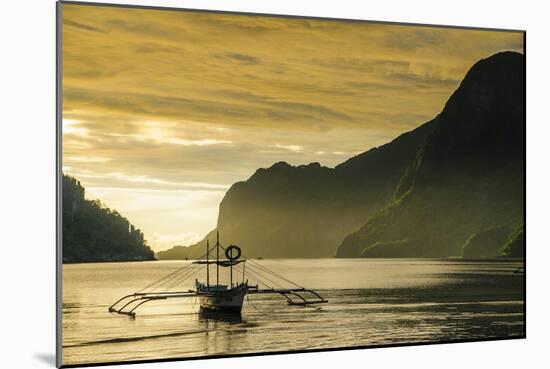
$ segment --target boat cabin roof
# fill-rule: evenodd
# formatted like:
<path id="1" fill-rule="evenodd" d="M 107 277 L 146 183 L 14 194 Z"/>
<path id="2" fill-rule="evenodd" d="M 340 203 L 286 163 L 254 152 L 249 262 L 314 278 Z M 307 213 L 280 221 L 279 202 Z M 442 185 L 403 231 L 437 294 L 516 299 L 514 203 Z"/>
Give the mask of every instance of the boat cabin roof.
<path id="1" fill-rule="evenodd" d="M 246 259 L 231 260 L 227 259 L 223 259 L 219 260 L 197 260 L 192 263 L 195 264 L 217 264 L 221 266 L 226 267 L 236 265 L 240 263 L 242 263 L 246 261 Z"/>

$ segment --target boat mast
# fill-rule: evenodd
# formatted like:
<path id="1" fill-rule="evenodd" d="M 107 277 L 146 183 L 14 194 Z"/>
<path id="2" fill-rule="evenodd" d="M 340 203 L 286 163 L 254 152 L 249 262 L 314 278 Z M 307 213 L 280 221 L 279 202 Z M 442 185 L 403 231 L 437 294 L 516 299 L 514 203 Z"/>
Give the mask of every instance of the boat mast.
<path id="1" fill-rule="evenodd" d="M 216 231 L 216 285 L 220 286 L 220 232 L 218 231 Z"/>
<path id="2" fill-rule="evenodd" d="M 207 250 L 206 254 L 207 268 L 207 287 L 209 287 L 209 241 L 207 238 Z"/>

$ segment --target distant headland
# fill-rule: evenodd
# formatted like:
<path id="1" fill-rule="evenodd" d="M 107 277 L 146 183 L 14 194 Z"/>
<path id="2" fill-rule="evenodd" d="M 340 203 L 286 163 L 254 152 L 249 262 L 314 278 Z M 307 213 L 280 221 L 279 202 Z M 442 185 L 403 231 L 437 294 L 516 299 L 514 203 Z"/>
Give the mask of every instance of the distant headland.
<path id="1" fill-rule="evenodd" d="M 63 263 L 135 261 L 155 260 L 154 252 L 147 246 L 143 233 L 115 210 L 110 209 L 98 200 L 85 200 L 85 189 L 77 179 L 63 174 L 62 190 L 63 196 L 63 233 L 62 237 L 63 249 Z"/>

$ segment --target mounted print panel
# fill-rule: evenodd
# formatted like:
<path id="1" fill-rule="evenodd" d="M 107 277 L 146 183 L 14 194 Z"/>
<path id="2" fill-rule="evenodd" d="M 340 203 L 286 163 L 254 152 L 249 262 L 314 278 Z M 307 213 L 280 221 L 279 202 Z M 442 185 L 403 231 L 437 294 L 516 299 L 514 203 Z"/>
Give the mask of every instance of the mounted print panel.
<path id="1" fill-rule="evenodd" d="M 58 365 L 71 366 L 312 351 L 517 338 L 525 338 L 525 32 L 376 22 L 63 2 L 58 4 L 59 184 L 59 268 Z"/>

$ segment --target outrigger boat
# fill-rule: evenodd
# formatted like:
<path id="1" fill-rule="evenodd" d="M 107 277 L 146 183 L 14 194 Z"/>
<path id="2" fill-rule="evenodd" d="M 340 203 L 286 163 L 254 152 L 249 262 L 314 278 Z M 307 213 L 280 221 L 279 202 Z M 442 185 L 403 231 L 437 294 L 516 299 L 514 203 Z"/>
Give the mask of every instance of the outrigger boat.
<path id="1" fill-rule="evenodd" d="M 109 311 L 134 317 L 138 308 L 147 302 L 177 298 L 189 298 L 198 297 L 201 311 L 240 314 L 245 297 L 249 294 L 278 294 L 284 297 L 289 305 L 310 305 L 329 302 L 318 293 L 301 286 L 280 275 L 255 261 L 241 258 L 241 249 L 235 245 L 230 245 L 226 248 L 219 243 L 219 233 L 217 233 L 216 245 L 210 248 L 208 239 L 206 243 L 206 253 L 202 257 L 154 282 L 137 292 L 124 296 L 109 307 Z M 198 272 L 206 266 L 206 282 L 204 283 L 195 278 L 194 288 L 184 291 L 172 290 Z M 229 284 L 220 284 L 220 268 L 229 268 Z M 210 284 L 210 265 L 216 265 L 215 284 Z M 234 272 L 241 272 L 241 282 L 234 280 Z M 257 281 L 256 285 L 249 284 L 248 277 Z M 210 259 L 211 250 L 215 249 L 215 259 Z M 224 251 L 225 259 L 220 259 L 220 251 Z M 284 283 L 293 287 L 284 287 Z M 248 260 L 248 270 L 245 268 Z M 265 287 L 260 289 L 260 284 Z"/>

